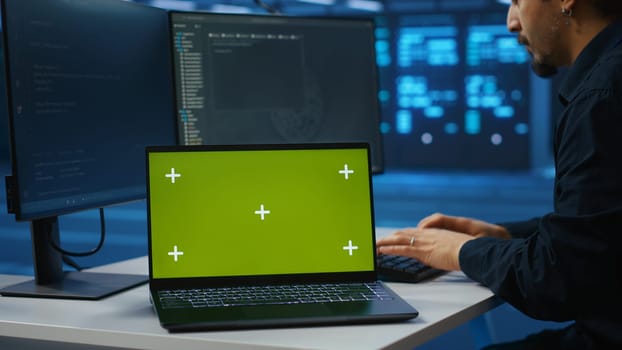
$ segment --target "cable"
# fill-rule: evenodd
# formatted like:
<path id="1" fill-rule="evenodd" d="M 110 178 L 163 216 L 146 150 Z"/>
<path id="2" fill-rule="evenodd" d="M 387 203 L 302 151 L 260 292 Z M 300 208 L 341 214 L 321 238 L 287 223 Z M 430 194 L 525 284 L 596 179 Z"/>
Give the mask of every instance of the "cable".
<path id="1" fill-rule="evenodd" d="M 275 8 L 263 2 L 263 0 L 254 0 L 255 4 L 256 4 L 271 14 L 280 15 L 280 12 Z"/>
<path id="2" fill-rule="evenodd" d="M 54 242 L 51 238 L 51 234 L 52 233 L 48 232 L 49 239 L 50 245 L 51 243 L 52 248 L 64 255 L 68 256 L 77 257 L 84 257 L 92 255 L 99 251 L 102 247 L 104 243 L 106 230 L 105 226 L 104 209 L 99 207 L 100 221 L 100 240 L 98 245 L 93 249 L 89 251 L 85 252 L 76 252 L 68 251 L 62 248 Z"/>
<path id="3" fill-rule="evenodd" d="M 66 264 L 72 267 L 77 271 L 82 271 L 84 268 L 68 256 L 66 255 L 62 255 L 62 261 Z"/>

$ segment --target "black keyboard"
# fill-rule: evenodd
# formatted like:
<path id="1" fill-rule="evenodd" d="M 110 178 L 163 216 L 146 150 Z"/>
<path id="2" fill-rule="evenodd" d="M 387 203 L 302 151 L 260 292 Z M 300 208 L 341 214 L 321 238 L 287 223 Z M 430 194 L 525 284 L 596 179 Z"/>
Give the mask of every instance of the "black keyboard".
<path id="1" fill-rule="evenodd" d="M 433 268 L 427 265 L 425 265 L 416 259 L 407 257 L 390 255 L 378 255 L 377 260 L 378 271 L 380 279 L 385 281 L 406 282 L 415 283 L 435 277 L 447 272 L 446 271 Z"/>
<path id="2" fill-rule="evenodd" d="M 273 304 L 298 304 L 381 300 L 392 300 L 393 298 L 380 283 L 340 283 L 335 284 L 284 285 L 268 286 L 256 286 L 221 288 L 208 288 L 158 291 L 158 295 L 163 308 L 185 308 L 216 307 Z"/>

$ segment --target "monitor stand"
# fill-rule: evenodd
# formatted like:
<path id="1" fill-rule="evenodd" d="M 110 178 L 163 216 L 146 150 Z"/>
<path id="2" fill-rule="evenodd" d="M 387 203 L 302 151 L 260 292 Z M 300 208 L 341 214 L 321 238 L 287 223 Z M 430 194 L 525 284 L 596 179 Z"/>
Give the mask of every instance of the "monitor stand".
<path id="1" fill-rule="evenodd" d="M 148 282 L 148 277 L 144 275 L 86 272 L 63 272 L 62 254 L 53 248 L 50 240 L 60 247 L 60 239 L 58 225 L 58 217 L 51 217 L 31 221 L 31 236 L 33 248 L 33 252 L 35 279 L 0 289 L 0 295 L 7 296 L 49 298 L 69 299 L 98 300 Z"/>

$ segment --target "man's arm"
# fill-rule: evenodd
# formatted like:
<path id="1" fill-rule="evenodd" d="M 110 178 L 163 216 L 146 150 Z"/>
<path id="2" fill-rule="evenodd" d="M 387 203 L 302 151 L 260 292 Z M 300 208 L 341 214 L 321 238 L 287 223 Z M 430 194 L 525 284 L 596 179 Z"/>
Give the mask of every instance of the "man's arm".
<path id="1" fill-rule="evenodd" d="M 539 222 L 541 218 L 533 218 L 529 220 L 524 221 L 510 222 L 496 223 L 505 228 L 510 234 L 512 238 L 526 238 L 537 231 Z"/>

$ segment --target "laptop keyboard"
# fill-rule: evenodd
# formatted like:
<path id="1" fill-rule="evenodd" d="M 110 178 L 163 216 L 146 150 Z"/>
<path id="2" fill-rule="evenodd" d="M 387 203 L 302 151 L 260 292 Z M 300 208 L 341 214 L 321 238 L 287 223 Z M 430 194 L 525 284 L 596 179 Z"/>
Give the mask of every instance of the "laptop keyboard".
<path id="1" fill-rule="evenodd" d="M 237 306 L 274 304 L 299 304 L 379 300 L 393 300 L 391 295 L 385 291 L 384 287 L 378 283 L 340 283 L 337 284 L 285 285 L 236 287 L 226 288 L 210 288 L 179 290 L 161 290 L 158 295 L 163 308 L 189 308 Z"/>
<path id="2" fill-rule="evenodd" d="M 377 256 L 377 266 L 380 280 L 388 281 L 405 282 L 415 283 L 438 276 L 446 272 L 446 271 L 433 268 L 420 262 L 414 258 L 384 254 Z"/>

